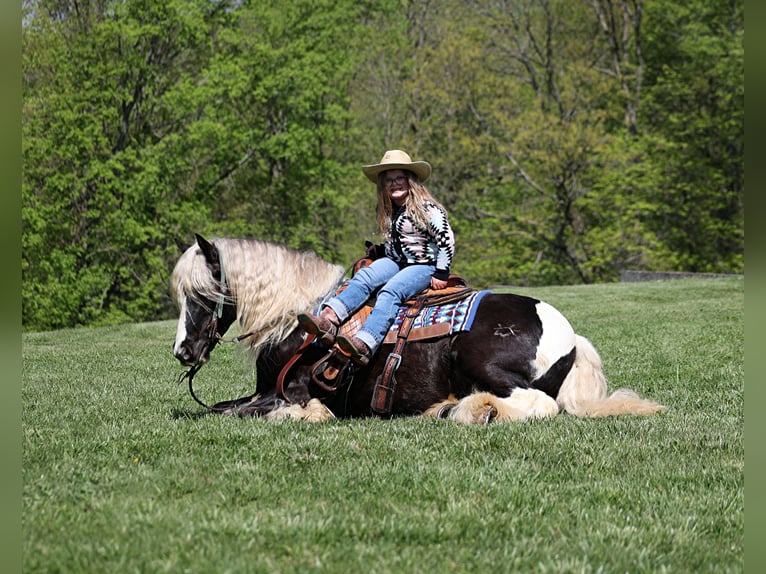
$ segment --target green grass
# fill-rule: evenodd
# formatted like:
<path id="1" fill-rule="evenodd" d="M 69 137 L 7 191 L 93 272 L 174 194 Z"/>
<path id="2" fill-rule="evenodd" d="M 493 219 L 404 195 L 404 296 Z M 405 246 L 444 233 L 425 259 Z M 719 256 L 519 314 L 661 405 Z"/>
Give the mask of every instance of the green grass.
<path id="1" fill-rule="evenodd" d="M 600 350 L 611 389 L 627 386 L 670 407 L 668 412 L 654 417 L 586 420 L 564 415 L 549 420 L 471 427 L 424 419 L 332 421 L 315 425 L 205 416 L 177 379 L 182 370 L 170 353 L 176 325 L 171 321 L 92 329 L 23 334 L 23 566 L 25 572 L 635 572 L 740 572 L 744 570 L 744 279 L 736 278 L 514 290 L 552 302 Z M 212 403 L 252 391 L 255 384 L 250 368 L 231 344 L 219 348 L 194 382 L 199 395 Z"/>

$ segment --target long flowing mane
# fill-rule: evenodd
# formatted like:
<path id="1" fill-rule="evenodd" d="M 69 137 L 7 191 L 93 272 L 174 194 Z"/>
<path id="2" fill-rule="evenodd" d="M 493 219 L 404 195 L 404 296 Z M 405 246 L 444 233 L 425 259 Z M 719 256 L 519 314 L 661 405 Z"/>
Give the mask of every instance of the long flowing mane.
<path id="1" fill-rule="evenodd" d="M 257 333 L 244 342 L 256 357 L 262 347 L 277 344 L 289 335 L 296 325 L 296 314 L 315 308 L 343 279 L 344 269 L 321 258 L 312 251 L 298 251 L 281 245 L 253 239 L 231 238 L 214 238 L 210 241 L 218 248 L 230 295 L 228 299 L 237 306 L 237 321 L 241 333 Z M 195 243 L 179 258 L 171 278 L 172 297 L 177 304 L 188 296 L 198 300 L 217 300 L 222 293 L 221 284 L 213 278 L 206 264 L 204 256 Z"/>

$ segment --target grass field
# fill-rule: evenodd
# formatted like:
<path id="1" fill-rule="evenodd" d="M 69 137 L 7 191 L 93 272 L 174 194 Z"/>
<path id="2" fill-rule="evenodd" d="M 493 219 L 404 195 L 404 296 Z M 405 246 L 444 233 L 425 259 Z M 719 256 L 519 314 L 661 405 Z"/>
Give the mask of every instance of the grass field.
<path id="1" fill-rule="evenodd" d="M 171 355 L 174 321 L 23 334 L 23 572 L 269 572 L 541 572 L 742 572 L 744 568 L 744 278 L 516 289 L 554 304 L 600 350 L 611 389 L 629 387 L 670 407 L 656 417 L 585 420 L 563 415 L 550 419 L 472 428 L 426 419 L 338 420 L 315 425 L 206 416 L 176 380 L 182 371 Z M 251 392 L 256 385 L 250 369 L 232 344 L 220 347 L 194 382 L 201 399 L 213 402 Z"/>

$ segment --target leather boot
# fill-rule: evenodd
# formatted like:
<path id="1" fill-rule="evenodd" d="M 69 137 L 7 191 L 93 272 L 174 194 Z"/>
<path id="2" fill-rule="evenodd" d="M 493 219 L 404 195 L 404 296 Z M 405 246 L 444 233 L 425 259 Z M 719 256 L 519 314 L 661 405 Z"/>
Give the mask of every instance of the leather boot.
<path id="1" fill-rule="evenodd" d="M 324 309 L 319 316 L 314 316 L 308 313 L 302 313 L 297 316 L 298 321 L 300 325 L 306 332 L 316 335 L 318 340 L 323 344 L 331 347 L 335 342 L 339 327 L 338 323 L 332 320 L 328 317 L 329 313 L 326 313 Z"/>
<path id="2" fill-rule="evenodd" d="M 344 336 L 338 336 L 336 339 L 336 347 L 345 355 L 349 356 L 354 363 L 360 366 L 365 366 L 369 363 L 372 353 L 367 344 L 355 337 L 351 339 Z"/>

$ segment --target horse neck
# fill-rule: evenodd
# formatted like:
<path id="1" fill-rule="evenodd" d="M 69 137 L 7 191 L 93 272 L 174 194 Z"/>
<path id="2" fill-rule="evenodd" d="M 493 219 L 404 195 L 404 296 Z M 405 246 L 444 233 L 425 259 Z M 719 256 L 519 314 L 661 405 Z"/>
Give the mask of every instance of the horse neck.
<path id="1" fill-rule="evenodd" d="M 241 333 L 254 333 L 247 343 L 251 350 L 256 350 L 265 345 L 276 345 L 286 338 L 295 328 L 297 314 L 315 308 L 319 302 L 337 287 L 343 277 L 343 268 L 326 261 L 311 252 L 299 252 L 280 246 L 258 241 L 241 241 L 230 244 L 222 253 L 228 281 L 232 296 L 237 302 L 237 318 Z"/>

